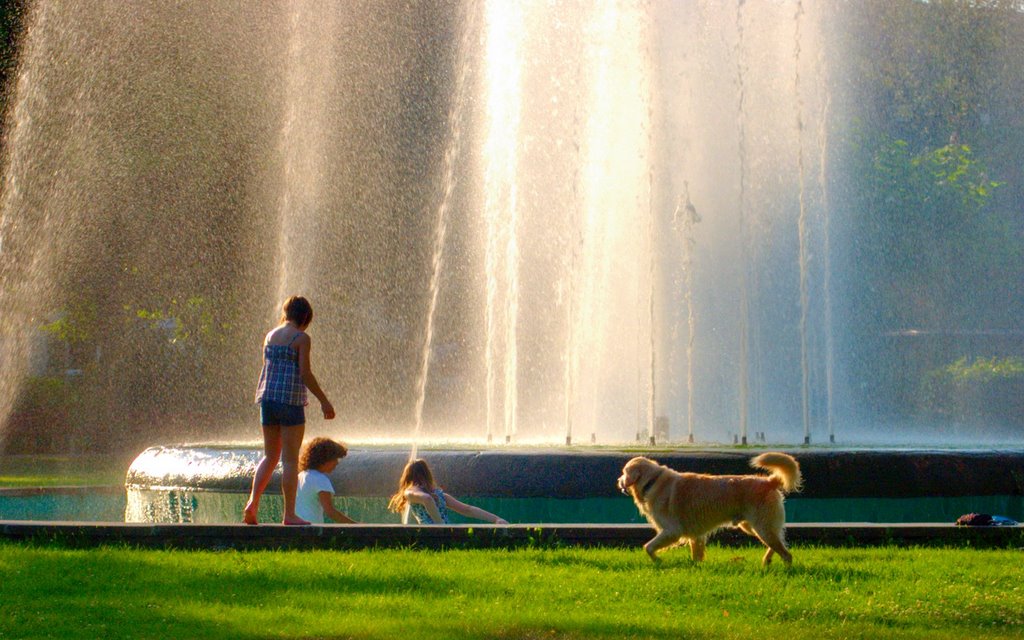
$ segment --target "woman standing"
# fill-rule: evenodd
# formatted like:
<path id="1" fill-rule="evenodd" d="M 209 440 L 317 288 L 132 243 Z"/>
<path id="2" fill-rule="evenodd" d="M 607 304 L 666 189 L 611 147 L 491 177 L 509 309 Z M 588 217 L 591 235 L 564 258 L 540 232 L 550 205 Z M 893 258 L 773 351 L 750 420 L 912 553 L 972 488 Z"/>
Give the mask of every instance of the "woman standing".
<path id="1" fill-rule="evenodd" d="M 298 459 L 304 434 L 306 395 L 307 389 L 318 399 L 325 419 L 330 420 L 335 417 L 335 410 L 319 385 L 310 367 L 311 338 L 305 332 L 312 321 L 313 313 L 311 305 L 304 297 L 292 296 L 284 302 L 281 323 L 267 334 L 263 346 L 264 363 L 259 379 L 255 400 L 259 403 L 264 442 L 264 455 L 257 466 L 248 503 L 244 508 L 243 519 L 246 524 L 257 524 L 259 501 L 279 460 L 282 464 L 282 491 L 284 499 L 284 525 L 310 524 L 295 514 L 295 500 L 298 481 Z"/>

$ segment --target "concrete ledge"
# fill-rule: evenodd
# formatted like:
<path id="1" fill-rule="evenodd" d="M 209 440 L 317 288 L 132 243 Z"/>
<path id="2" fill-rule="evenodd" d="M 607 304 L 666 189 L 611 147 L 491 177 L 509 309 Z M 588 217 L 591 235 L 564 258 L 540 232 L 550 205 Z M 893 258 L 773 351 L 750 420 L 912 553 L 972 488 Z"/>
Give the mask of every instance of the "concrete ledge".
<path id="1" fill-rule="evenodd" d="M 150 524 L 0 521 L 0 540 L 85 548 L 106 545 L 124 545 L 143 548 L 220 550 L 225 549 L 332 549 L 415 548 L 441 549 L 464 548 L 511 548 L 577 546 L 614 546 L 639 547 L 653 536 L 653 531 L 648 525 L 510 525 L 407 526 L 399 525 L 333 525 L 294 527 L 272 524 L 249 526 L 234 524 Z M 866 546 L 878 545 L 975 547 L 980 548 L 1024 548 L 1024 526 L 970 527 L 928 523 L 906 524 L 805 524 L 787 526 L 787 539 L 791 545 Z M 760 544 L 755 540 L 731 528 L 717 533 L 711 541 L 728 546 Z"/>
<path id="2" fill-rule="evenodd" d="M 572 498 L 620 496 L 616 481 L 624 464 L 635 455 L 645 455 L 676 470 L 716 474 L 750 474 L 749 460 L 766 449 L 668 449 L 637 451 L 574 449 L 517 449 L 451 450 L 421 450 L 444 489 L 459 497 Z M 994 450 L 904 450 L 783 448 L 800 462 L 805 482 L 802 498 L 902 498 L 948 496 L 1024 495 L 1024 449 Z M 181 446 L 151 447 L 139 455 L 126 473 L 126 486 L 138 488 L 183 488 L 248 494 L 261 451 L 247 446 Z M 380 497 L 392 492 L 408 458 L 408 450 L 352 447 L 344 461 L 330 475 L 337 494 L 352 497 Z M 279 492 L 279 474 L 274 474 L 267 492 Z"/>

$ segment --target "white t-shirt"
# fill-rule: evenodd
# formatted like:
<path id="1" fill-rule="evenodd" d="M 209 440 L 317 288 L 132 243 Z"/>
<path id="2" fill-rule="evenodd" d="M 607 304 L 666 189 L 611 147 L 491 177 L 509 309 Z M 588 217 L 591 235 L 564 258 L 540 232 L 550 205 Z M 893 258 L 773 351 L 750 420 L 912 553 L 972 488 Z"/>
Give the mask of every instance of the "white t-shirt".
<path id="1" fill-rule="evenodd" d="M 324 511 L 319 499 L 319 493 L 325 491 L 334 496 L 334 489 L 329 476 L 319 471 L 311 469 L 300 473 L 298 478 L 299 482 L 296 497 L 296 514 L 301 518 L 315 524 L 321 524 L 325 522 Z"/>

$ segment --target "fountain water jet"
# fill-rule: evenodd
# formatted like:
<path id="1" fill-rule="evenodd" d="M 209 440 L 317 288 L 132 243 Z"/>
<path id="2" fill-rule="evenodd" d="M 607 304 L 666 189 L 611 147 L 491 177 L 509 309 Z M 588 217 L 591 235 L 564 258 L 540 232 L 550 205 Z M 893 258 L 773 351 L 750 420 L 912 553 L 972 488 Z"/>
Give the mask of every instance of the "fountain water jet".
<path id="1" fill-rule="evenodd" d="M 339 406 L 358 405 L 356 429 L 373 434 L 379 427 L 365 417 L 379 415 L 358 379 L 367 377 L 390 389 L 412 388 L 413 440 L 474 432 L 445 426 L 444 414 L 430 415 L 431 407 L 450 408 L 487 440 L 549 440 L 551 424 L 563 424 L 566 443 L 581 431 L 605 442 L 624 441 L 639 431 L 654 439 L 656 416 L 685 411 L 688 437 L 702 423 L 713 440 L 730 421 L 717 410 L 733 391 L 706 404 L 708 383 L 730 369 L 729 357 L 711 369 L 693 319 L 697 309 L 708 308 L 709 356 L 727 344 L 732 322 L 714 309 L 735 285 L 730 276 L 708 288 L 706 272 L 694 266 L 729 260 L 719 237 L 724 229 L 722 200 L 707 191 L 709 169 L 699 155 L 681 155 L 662 138 L 681 136 L 690 150 L 700 145 L 700 131 L 691 120 L 681 132 L 670 110 L 702 111 L 691 97 L 660 89 L 672 75 L 702 76 L 689 60 L 666 63 L 674 39 L 662 36 L 686 17 L 658 4 L 641 7 L 615 1 L 559 13 L 541 3 L 489 3 L 479 8 L 479 22 L 464 19 L 475 12 L 455 10 L 446 37 L 468 51 L 421 63 L 455 70 L 436 86 L 450 96 L 439 104 L 419 103 L 437 125 L 424 149 L 444 148 L 440 173 L 424 172 L 423 189 L 398 196 L 399 188 L 381 186 L 379 199 L 360 203 L 375 166 L 393 178 L 411 125 L 382 109 L 415 58 L 390 40 L 383 50 L 396 70 L 369 93 L 348 62 L 372 49 L 375 35 L 353 31 L 351 11 L 340 10 L 321 17 L 313 4 L 296 0 L 262 11 L 278 31 L 266 46 L 280 51 L 281 90 L 225 92 L 235 111 L 254 111 L 249 101 L 260 96 L 273 153 L 260 167 L 248 167 L 252 197 L 276 200 L 270 241 L 253 231 L 241 244 L 254 256 L 270 254 L 203 292 L 204 299 L 228 294 L 249 300 L 301 292 L 315 301 L 319 330 L 330 338 L 316 342 L 324 378 L 355 389 Z M 670 253 L 661 233 L 671 224 L 665 193 L 680 193 L 678 164 L 693 178 L 687 190 L 714 224 L 688 232 L 686 264 Z M 753 62 L 752 48 L 741 42 L 735 49 L 742 130 L 761 117 L 746 106 L 744 95 L 758 88 L 744 78 Z M 383 274 L 372 269 L 374 251 L 399 237 L 417 242 L 408 267 L 386 264 Z M 670 320 L 672 272 L 686 271 L 687 332 L 679 332 Z M 741 211 L 759 188 L 745 148 L 741 153 Z M 563 58 L 536 65 L 538 48 L 557 41 L 576 43 Z M 40 265 L 35 276 L 11 278 L 39 293 L 53 279 L 54 267 Z M 169 298 L 207 274 L 164 288 L 146 269 L 146 286 Z M 385 284 L 397 292 L 401 313 L 375 320 L 390 298 L 375 291 Z M 12 161 L 8 200 L 33 172 Z M 686 362 L 685 393 L 674 394 L 671 370 L 675 361 Z M 352 360 L 358 344 L 393 346 L 372 352 L 366 367 Z M 553 253 L 545 233 L 570 240 L 570 257 Z M 262 269 L 273 275 L 243 292 L 236 284 Z M 397 209 L 390 219 L 345 213 L 379 209 L 380 204 Z M 740 397 L 745 407 L 749 356 L 741 354 Z M 744 7 L 736 23 L 761 22 L 758 10 Z M 135 18 L 143 25 L 172 9 L 148 9 Z M 10 140 L 23 139 L 32 125 L 17 123 Z M 435 214 L 414 225 L 410 211 L 434 210 Z M 245 201 L 231 214 L 241 221 L 254 204 Z M 55 228 L 56 209 L 43 207 L 47 228 Z M 247 70 L 231 81 L 242 87 L 255 76 Z M 434 388 L 452 397 L 452 402 L 430 401 Z M 59 305 L 63 294 L 42 296 L 44 305 Z M 2 215 L 8 227 L 17 207 L 7 204 Z M 403 235 L 381 236 L 398 223 L 407 228 Z M 473 65 L 471 49 L 479 39 L 483 53 Z M 372 14 L 371 25 L 384 24 L 384 10 Z M 479 258 L 481 278 L 465 271 Z M 242 333 L 257 333 L 260 322 L 249 322 Z M 200 123 L 217 121 L 213 111 L 203 113 Z M 31 79 L 38 69 L 30 63 L 22 77 Z M 746 439 L 747 410 L 742 409 L 741 430 Z M 158 126 L 140 115 L 137 127 Z M 247 387 L 241 374 L 229 388 Z M 352 118 L 363 124 L 362 138 L 352 125 Z M 545 316 L 550 299 L 559 313 Z M 129 230 L 126 247 L 140 234 Z M 170 197 L 160 211 L 174 211 Z M 783 24 L 781 14 L 767 23 Z"/>
<path id="2" fill-rule="evenodd" d="M 288 38 L 285 79 L 287 99 L 282 119 L 278 156 L 282 162 L 282 172 L 278 240 L 279 281 L 276 300 L 311 290 L 315 262 L 319 257 L 319 225 L 324 216 L 322 190 L 326 174 L 322 161 L 328 152 L 324 149 L 322 132 L 328 127 L 325 117 L 334 88 L 330 68 L 318 62 L 328 58 L 328 46 L 337 37 L 336 14 L 321 15 L 315 2 L 307 0 L 292 0 L 288 23 Z"/>
<path id="3" fill-rule="evenodd" d="M 794 37 L 794 94 L 796 98 L 796 133 L 799 213 L 797 222 L 799 253 L 800 344 L 802 420 L 804 431 L 804 444 L 810 444 L 810 388 L 808 354 L 808 316 L 809 312 L 808 285 L 807 209 L 805 199 L 805 163 L 803 145 L 804 119 L 804 105 L 801 93 L 802 89 L 800 73 L 801 51 L 801 23 L 804 12 L 802 0 L 797 0 L 796 5 Z"/>
<path id="4" fill-rule="evenodd" d="M 431 263 L 431 272 L 429 290 L 429 306 L 426 318 L 425 332 L 420 363 L 420 372 L 416 387 L 416 400 L 414 410 L 414 423 L 410 460 L 417 458 L 417 450 L 423 427 L 423 416 L 433 343 L 435 318 L 437 307 L 450 212 L 456 180 L 455 170 L 461 149 L 464 108 L 468 100 L 467 91 L 469 80 L 470 65 L 467 59 L 469 35 L 473 33 L 474 21 L 469 21 L 460 42 L 459 51 L 458 75 L 455 85 L 455 98 L 449 111 L 449 143 L 444 155 L 441 198 L 436 211 L 436 230 Z M 406 513 L 402 519 L 408 519 Z"/>
<path id="5" fill-rule="evenodd" d="M 490 2 L 485 5 L 486 17 L 487 110 L 489 121 L 485 145 L 486 167 L 484 210 L 487 222 L 486 270 L 487 276 L 486 335 L 487 413 L 486 421 L 488 442 L 492 439 L 499 406 L 503 417 L 503 434 L 507 444 L 516 432 L 518 359 L 517 335 L 519 282 L 519 259 L 517 247 L 517 206 L 518 164 L 517 135 L 520 117 L 520 44 L 523 40 L 521 6 L 509 3 Z M 498 403 L 498 382 L 504 392 Z M 504 358 L 497 356 L 503 350 Z"/>
<path id="6" fill-rule="evenodd" d="M 603 3 L 553 7 L 544 2 L 379 6 L 366 2 L 329 11 L 301 0 L 248 6 L 235 15 L 211 5 L 187 15 L 177 6 L 143 1 L 129 15 L 113 1 L 94 0 L 76 5 L 34 5 L 9 123 L 0 233 L 5 327 L 77 322 L 101 309 L 80 349 L 46 332 L 49 376 L 83 381 L 78 431 L 129 420 L 133 444 L 161 439 L 252 438 L 252 354 L 241 345 L 258 343 L 270 310 L 284 293 L 300 288 L 317 308 L 317 368 L 343 415 L 337 426 L 312 421 L 310 432 L 401 440 L 555 442 L 621 443 L 655 435 L 658 418 L 687 423 L 686 440 L 807 442 L 822 396 L 827 404 L 829 436 L 858 437 L 848 414 L 850 362 L 845 315 L 831 308 L 846 298 L 846 266 L 829 249 L 847 245 L 842 207 L 830 207 L 828 157 L 830 140 L 843 140 L 850 99 L 831 102 L 829 90 L 846 86 L 812 64 L 832 42 L 822 32 L 823 3 Z M 29 345 L 5 334 L 0 407 L 6 417 L 34 380 Z M 699 226 L 683 214 L 682 239 L 665 234 L 679 205 L 702 212 Z M 116 366 L 135 386 L 115 385 L 102 375 Z M 819 157 L 803 137 L 817 128 Z M 818 169 L 820 201 L 806 182 Z M 180 310 L 196 299 L 195 323 Z"/>
<path id="7" fill-rule="evenodd" d="M 693 305 L 693 277 L 694 225 L 700 222 L 700 218 L 690 198 L 688 182 L 684 182 L 684 192 L 679 201 L 673 220 L 682 237 L 682 267 L 684 271 L 684 291 L 683 298 L 687 312 L 687 335 L 685 359 L 686 363 L 686 377 L 687 403 L 686 407 L 687 425 L 687 443 L 694 443 L 694 404 L 693 400 L 694 390 L 693 359 L 694 339 L 696 331 L 696 320 Z"/>
<path id="8" fill-rule="evenodd" d="M 746 212 L 747 184 L 747 155 L 745 99 L 744 67 L 743 8 L 745 0 L 737 0 L 735 21 L 736 25 L 737 104 L 738 152 L 739 156 L 738 169 L 739 263 L 741 272 L 740 293 L 739 413 L 739 427 L 741 443 L 746 445 L 749 419 L 749 330 L 750 315 L 749 292 L 749 267 L 747 263 L 748 245 Z"/>
<path id="9" fill-rule="evenodd" d="M 828 118 L 832 99 L 827 89 L 822 103 L 818 129 L 819 153 L 819 182 L 821 202 L 823 270 L 823 301 L 824 307 L 823 328 L 825 336 L 826 417 L 826 424 L 830 443 L 835 443 L 835 431 L 833 397 L 834 393 L 834 343 L 831 294 L 832 290 L 831 273 L 832 269 L 831 258 L 830 209 L 828 183 L 828 155 L 829 151 L 828 128 Z M 827 81 L 827 74 L 823 70 L 819 73 Z"/>

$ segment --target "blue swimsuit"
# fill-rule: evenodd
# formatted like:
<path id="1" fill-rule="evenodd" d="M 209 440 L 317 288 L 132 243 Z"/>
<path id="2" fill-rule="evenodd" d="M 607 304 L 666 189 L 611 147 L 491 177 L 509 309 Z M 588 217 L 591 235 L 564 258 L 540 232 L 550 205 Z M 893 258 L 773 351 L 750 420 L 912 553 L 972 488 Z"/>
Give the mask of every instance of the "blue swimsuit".
<path id="1" fill-rule="evenodd" d="M 448 512 L 444 496 L 444 492 L 439 488 L 435 488 L 432 492 L 429 492 L 433 497 L 439 512 L 442 519 L 442 523 L 435 523 L 426 508 L 420 504 L 411 504 L 410 508 L 413 515 L 420 524 L 449 524 Z"/>

